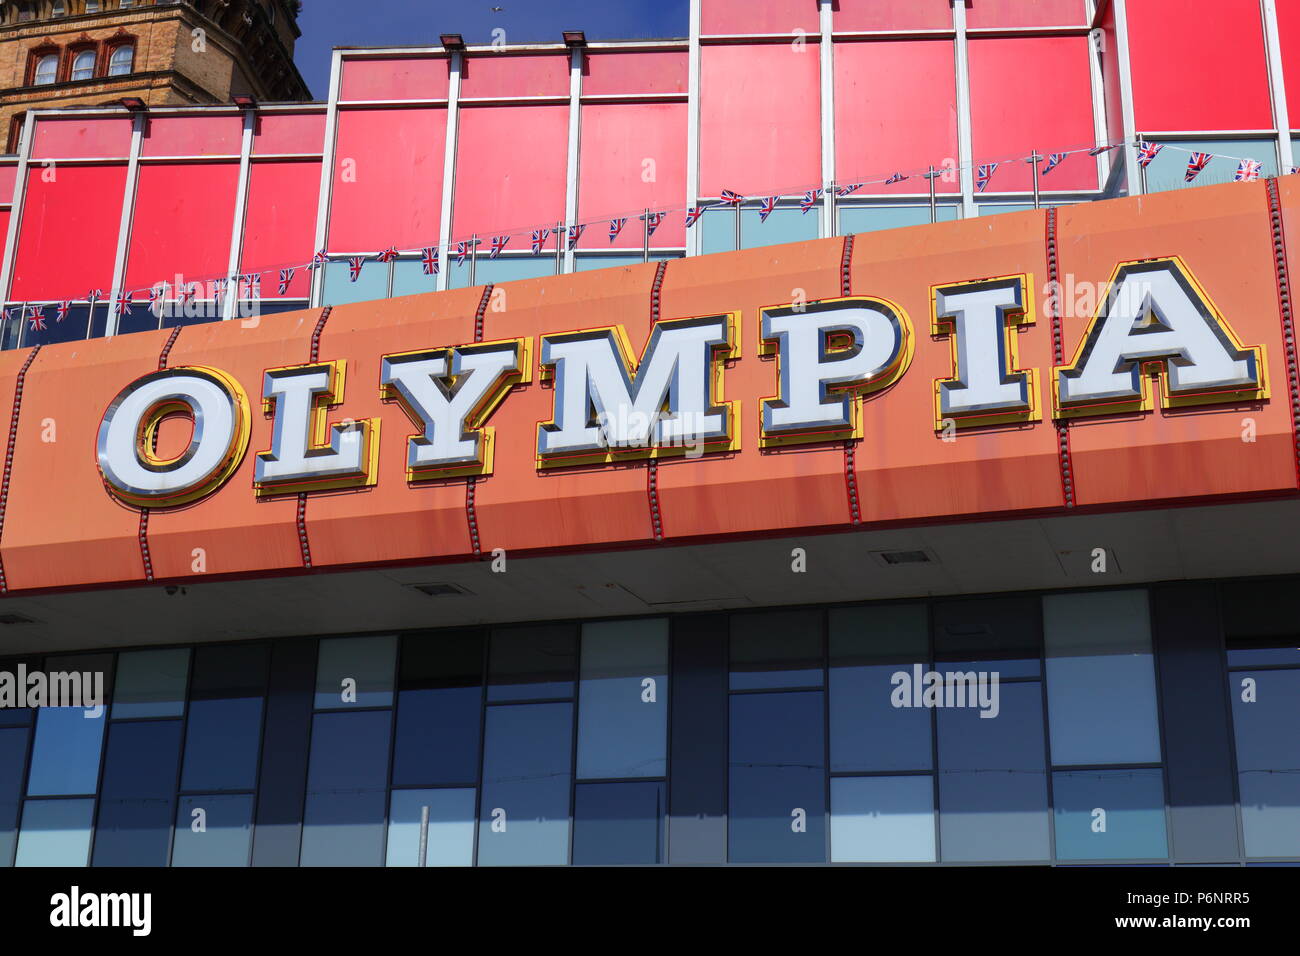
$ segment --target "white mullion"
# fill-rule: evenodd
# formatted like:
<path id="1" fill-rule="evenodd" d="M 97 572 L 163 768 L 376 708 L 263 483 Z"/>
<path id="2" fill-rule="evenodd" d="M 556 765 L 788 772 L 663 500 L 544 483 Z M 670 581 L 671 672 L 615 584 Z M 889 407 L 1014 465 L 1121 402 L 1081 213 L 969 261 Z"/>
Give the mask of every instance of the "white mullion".
<path id="1" fill-rule="evenodd" d="M 958 132 L 958 163 L 964 219 L 975 216 L 972 124 L 965 0 L 953 0 L 952 6 L 955 37 L 954 41 Z"/>
<path id="2" fill-rule="evenodd" d="M 700 44 L 701 0 L 690 0 L 689 50 L 688 71 L 688 123 L 687 136 L 686 199 L 688 209 L 695 206 L 699 198 L 700 179 L 699 172 L 700 142 L 700 102 L 701 48 Z M 702 219 L 686 230 L 686 256 L 698 255 L 700 247 L 700 232 L 705 224 Z"/>
<path id="3" fill-rule="evenodd" d="M 326 247 L 334 172 L 338 118 L 338 106 L 342 65 L 342 51 L 335 49 L 332 62 L 330 85 L 326 116 L 325 140 L 323 145 L 321 179 L 319 191 L 315 237 L 312 251 L 313 263 L 316 252 Z M 323 299 L 327 263 L 312 269 L 312 285 L 308 307 L 320 307 Z"/>
<path id="4" fill-rule="evenodd" d="M 222 306 L 222 319 L 227 320 L 233 318 L 239 297 L 238 276 L 241 272 L 243 243 L 251 172 L 251 159 L 256 121 L 256 110 L 250 109 L 245 111 L 242 136 L 239 177 L 228 261 L 226 293 Z"/>
<path id="5" fill-rule="evenodd" d="M 578 207 L 582 71 L 584 51 L 580 46 L 571 50 L 568 141 L 565 213 L 565 226 L 561 235 L 556 237 L 556 241 L 563 250 L 563 272 L 574 272 L 574 251 L 568 248 L 567 237 L 569 229 L 576 224 Z"/>
<path id="6" fill-rule="evenodd" d="M 1280 163 L 1279 173 L 1286 174 L 1294 164 L 1294 158 L 1291 138 L 1279 28 L 1278 24 L 1276 0 L 1261 0 L 1261 10 L 1267 53 L 1274 120 L 1277 136 L 1277 144 Z"/>
<path id="7" fill-rule="evenodd" d="M 35 111 L 29 111 L 24 120 L 23 134 L 10 208 L 10 217 L 3 255 L 3 260 L 0 264 L 0 300 L 7 303 L 10 297 L 19 231 L 25 205 L 29 166 L 35 122 Z"/>
<path id="8" fill-rule="evenodd" d="M 1106 145 L 1108 141 L 1108 127 L 1105 106 L 1105 86 L 1101 60 L 1102 54 L 1101 44 L 1095 43 L 1091 31 L 1088 36 L 1088 50 L 1090 83 L 1094 121 L 1094 146 Z M 1110 170 L 1110 152 L 1101 152 L 1095 159 L 1099 187 L 1104 191 L 1109 180 Z M 1088 23 L 1092 22 L 1093 7 L 1090 1 L 1088 7 Z"/>
<path id="9" fill-rule="evenodd" d="M 116 334 L 119 320 L 116 304 L 118 295 L 124 293 L 125 274 L 137 188 L 144 126 L 147 121 L 147 114 L 141 110 L 133 114 L 132 136 L 115 259 L 114 270 L 108 298 L 108 312 L 106 318 L 105 337 L 111 337 Z M 89 320 L 93 325 L 93 308 Z"/>
<path id="10" fill-rule="evenodd" d="M 834 96 L 835 80 L 833 46 L 833 0 L 818 0 L 820 24 L 820 48 L 819 52 L 821 101 L 821 167 L 823 187 L 823 200 L 820 212 L 820 224 L 821 238 L 831 237 L 836 234 L 833 184 L 837 181 Z"/>
<path id="11" fill-rule="evenodd" d="M 1137 138 L 1127 20 L 1126 0 L 1112 0 L 1116 29 L 1117 52 L 1123 128 L 1125 143 L 1123 147 L 1126 167 L 1128 195 L 1140 195 L 1143 191 L 1142 179 L 1138 169 L 1136 139 Z"/>
<path id="12" fill-rule="evenodd" d="M 444 291 L 448 288 L 451 263 L 451 236 L 459 129 L 459 104 L 463 53 L 459 51 L 450 51 L 449 72 L 449 90 L 448 94 L 440 219 L 439 251 L 440 263 L 435 287 L 437 291 Z"/>

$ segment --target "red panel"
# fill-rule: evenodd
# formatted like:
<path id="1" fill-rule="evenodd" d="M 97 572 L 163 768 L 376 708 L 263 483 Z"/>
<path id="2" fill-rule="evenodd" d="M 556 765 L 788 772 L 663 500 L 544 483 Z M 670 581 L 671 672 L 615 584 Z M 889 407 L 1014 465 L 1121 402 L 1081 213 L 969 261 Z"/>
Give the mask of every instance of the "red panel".
<path id="1" fill-rule="evenodd" d="M 263 272 L 289 266 L 300 266 L 312 259 L 320 172 L 320 162 L 261 162 L 251 167 L 241 269 L 250 272 Z M 308 270 L 298 268 L 286 294 L 291 297 L 305 297 L 311 288 Z M 278 284 L 268 275 L 261 284 L 263 297 L 278 297 Z"/>
<path id="2" fill-rule="evenodd" d="M 688 86 L 688 54 L 684 51 L 664 51 L 660 52 L 615 53 L 596 53 L 587 56 L 584 61 L 582 91 L 584 95 L 599 95 L 641 93 L 686 93 Z"/>
<path id="3" fill-rule="evenodd" d="M 0 241 L 0 253 L 6 252 L 6 246 L 8 231 L 11 215 L 10 210 L 4 209 L 0 211 L 0 237 L 4 237 Z"/>
<path id="4" fill-rule="evenodd" d="M 129 156 L 132 126 L 132 120 L 124 118 L 104 119 L 42 119 L 36 123 L 32 152 L 32 157 L 79 158 L 112 158 Z"/>
<path id="5" fill-rule="evenodd" d="M 407 248 L 436 241 L 439 231 L 446 124 L 446 108 L 344 111 L 339 114 L 329 241 L 331 251 L 379 251 L 391 245 Z"/>
<path id="6" fill-rule="evenodd" d="M 1087 36 L 972 39 L 969 44 L 974 163 L 996 161 L 1002 163 L 988 189 L 992 192 L 1032 189 L 1031 167 L 1022 161 L 1036 148 L 1041 154 L 1090 147 L 1095 144 L 1088 44 Z M 1085 154 L 1071 156 L 1042 182 L 1046 190 L 1097 188 L 1096 162 Z M 1026 77 L 1049 77 L 1052 82 L 1026 82 Z"/>
<path id="7" fill-rule="evenodd" d="M 655 246 L 683 246 L 685 229 L 682 214 L 676 211 L 682 204 L 685 188 L 687 104 L 665 104 L 599 104 L 582 106 L 578 220 L 584 222 L 619 216 L 634 216 L 647 207 L 675 209 L 656 230 L 652 241 Z M 642 247 L 643 235 L 641 228 L 625 228 L 613 245 L 599 224 L 589 226 L 579 243 L 582 248 Z M 653 182 L 643 181 L 653 172 Z"/>
<path id="8" fill-rule="evenodd" d="M 1127 6 L 1136 118 L 1138 131 L 1267 129 L 1273 127 L 1269 82 L 1258 0 L 1146 0 Z"/>
<path id="9" fill-rule="evenodd" d="M 702 0 L 701 27 L 703 34 L 768 34 L 793 33 L 797 28 L 813 34 L 819 31 L 819 18 L 816 4 L 810 0 L 765 0 L 761 4 L 749 0 Z"/>
<path id="10" fill-rule="evenodd" d="M 60 166 L 53 181 L 48 181 L 44 169 L 30 169 L 15 267 L 12 296 L 17 299 L 40 299 L 83 298 L 91 287 L 103 289 L 106 295 L 111 287 L 126 177 L 125 165 L 84 167 Z"/>
<path id="11" fill-rule="evenodd" d="M 971 0 L 967 10 L 967 26 L 972 29 L 991 28 L 1057 26 L 1079 26 L 1087 24 L 1086 6 L 1084 0 Z"/>
<path id="12" fill-rule="evenodd" d="M 267 114 L 259 117 L 252 150 L 255 155 L 280 154 L 322 153 L 326 115 L 322 113 L 308 114 Z"/>
<path id="13" fill-rule="evenodd" d="M 1300 125 L 1300 4 L 1292 3 L 1282 3 L 1277 5 L 1277 15 L 1284 77 L 1289 115 L 1289 124 L 1293 129 Z"/>
<path id="14" fill-rule="evenodd" d="M 833 30 L 838 31 L 860 31 L 935 30 L 953 30 L 951 0 L 840 0 L 833 16 Z"/>
<path id="15" fill-rule="evenodd" d="M 227 274 L 239 166 L 235 163 L 144 166 L 140 170 L 125 282 L 126 289 L 145 289 L 160 281 L 174 282 L 178 274 L 186 281 L 219 277 Z"/>
<path id="16" fill-rule="evenodd" d="M 343 60 L 340 99 L 345 101 L 447 99 L 449 87 L 449 65 L 446 57 L 424 57 L 418 58 L 365 59 Z"/>
<path id="17" fill-rule="evenodd" d="M 464 58 L 462 64 L 462 83 L 460 93 L 461 98 L 479 97 L 568 96 L 570 65 L 568 55 L 507 55 L 486 54 Z"/>
<path id="18" fill-rule="evenodd" d="M 569 110 L 567 106 L 470 107 L 461 111 L 457 171 L 455 188 L 453 232 L 458 239 L 476 233 L 481 235 L 516 233 L 564 219 L 567 170 L 567 130 Z M 516 238 L 511 248 L 518 249 L 522 243 Z M 526 162 L 520 160 L 526 148 Z"/>
<path id="19" fill-rule="evenodd" d="M 16 165 L 0 165 L 0 202 L 7 203 L 12 202 L 17 169 Z"/>
<path id="20" fill-rule="evenodd" d="M 148 156 L 237 156 L 241 154 L 243 119 L 237 115 L 154 117 L 148 121 L 142 145 L 142 154 Z"/>
<path id="21" fill-rule="evenodd" d="M 940 169 L 949 158 L 955 166 L 958 153 L 954 48 L 952 40 L 915 40 L 907 41 L 839 42 L 835 48 L 836 169 L 840 182 L 887 179 L 893 172 L 915 173 L 933 164 Z M 927 182 L 913 178 L 891 186 L 872 185 L 869 191 L 881 193 L 912 193 L 929 191 Z M 936 180 L 936 189 L 943 192 L 957 192 L 961 185 L 954 175 L 951 182 Z M 897 83 L 899 76 L 909 76 L 909 83 Z"/>
<path id="22" fill-rule="evenodd" d="M 723 188 L 746 193 L 805 190 L 820 181 L 820 72 L 817 45 L 808 43 L 800 51 L 784 43 L 779 45 L 733 45 L 705 47 L 702 52 L 701 91 L 701 195 L 716 197 Z"/>

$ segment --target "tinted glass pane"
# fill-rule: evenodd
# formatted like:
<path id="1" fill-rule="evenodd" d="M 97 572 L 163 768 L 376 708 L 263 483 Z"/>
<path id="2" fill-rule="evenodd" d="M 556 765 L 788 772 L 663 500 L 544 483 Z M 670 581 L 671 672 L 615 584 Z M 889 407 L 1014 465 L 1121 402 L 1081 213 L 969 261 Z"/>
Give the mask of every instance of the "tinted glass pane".
<path id="1" fill-rule="evenodd" d="M 928 615 L 925 605 L 889 605 L 877 607 L 831 609 L 829 613 L 831 770 L 841 771 L 923 770 L 932 767 L 931 709 L 914 706 L 911 693 L 895 697 L 897 673 L 910 681 L 914 663 L 921 663 L 928 669 L 929 650 Z"/>
<path id="2" fill-rule="evenodd" d="M 1297 598 L 1297 586 L 1294 580 L 1283 581 L 1235 582 L 1222 584 L 1222 613 L 1229 666 L 1254 666 L 1270 664 L 1300 664 L 1300 602 Z"/>
<path id="3" fill-rule="evenodd" d="M 348 261 L 332 261 L 326 268 L 323 295 L 323 305 L 339 305 L 356 302 L 371 301 L 386 298 L 388 294 L 389 272 L 387 263 L 380 263 L 371 255 L 362 266 L 355 282 L 350 280 L 351 271 Z"/>
<path id="4" fill-rule="evenodd" d="M 421 830 L 422 808 L 428 807 L 428 823 L 425 858 L 425 866 L 471 866 L 473 862 L 475 803 L 475 789 L 434 789 L 430 790 L 394 790 L 392 794 L 386 861 L 387 866 L 418 866 Z"/>
<path id="5" fill-rule="evenodd" d="M 1059 859 L 1128 859 L 1163 858 L 1167 856 L 1164 790 L 1161 770 L 1060 771 L 1053 775 L 1056 851 Z"/>
<path id="6" fill-rule="evenodd" d="M 172 866 L 242 867 L 249 865 L 250 856 L 253 797 L 249 795 L 208 794 L 181 797 L 176 820 Z"/>
<path id="7" fill-rule="evenodd" d="M 148 717 L 178 717 L 183 714 L 188 674 L 189 649 L 169 649 L 123 653 L 119 655 L 111 715 L 113 719 Z"/>
<path id="8" fill-rule="evenodd" d="M 93 859 L 96 866 L 166 866 L 181 740 L 181 720 L 165 720 L 134 723 L 113 723 L 109 730 Z"/>
<path id="9" fill-rule="evenodd" d="M 571 697 L 577 661 L 577 627 L 570 625 L 548 625 L 494 630 L 491 635 L 488 700 L 518 700 Z"/>
<path id="10" fill-rule="evenodd" d="M 317 709 L 380 707 L 391 706 L 396 653 L 396 636 L 324 639 L 320 641 L 315 704 Z"/>
<path id="11" fill-rule="evenodd" d="M 666 772 L 668 620 L 656 619 L 590 624 L 583 626 L 579 707 L 578 778 L 662 777 Z"/>
<path id="12" fill-rule="evenodd" d="M 60 708 L 41 708 L 38 713 L 28 788 L 28 795 L 91 794 L 95 792 L 99 773 L 100 753 L 106 720 L 103 712 L 97 717 L 90 717 L 94 709 Z"/>
<path id="13" fill-rule="evenodd" d="M 485 865 L 564 864 L 568 861 L 570 788 L 573 708 L 569 702 L 490 707 L 487 711 L 483 769 L 483 786 L 479 824 L 479 864 Z"/>
<path id="14" fill-rule="evenodd" d="M 29 731 L 25 728 L 0 729 L 0 866 L 9 866 L 12 861 L 16 838 Z"/>
<path id="15" fill-rule="evenodd" d="M 852 206 L 839 206 L 840 235 L 868 232 L 931 223 L 929 204 L 921 206 L 878 206 L 874 207 Z M 958 208 L 953 205 L 937 205 L 935 221 L 955 221 L 958 217 Z"/>
<path id="16" fill-rule="evenodd" d="M 760 222 L 760 213 L 757 204 L 741 207 L 741 248 L 752 248 L 774 244 L 800 241 L 817 238 L 819 218 L 817 211 L 810 211 L 805 215 L 796 207 L 781 207 L 774 210 L 764 222 Z M 706 253 L 735 250 L 736 246 L 735 208 L 715 207 L 706 210 L 697 228 L 703 228 L 702 251 Z"/>
<path id="17" fill-rule="evenodd" d="M 191 701 L 254 697 L 263 696 L 266 687 L 268 660 L 266 647 L 259 645 L 230 645 L 226 646 L 202 646 L 195 649 L 190 695 Z"/>
<path id="18" fill-rule="evenodd" d="M 313 721 L 307 793 L 301 853 L 301 866 L 382 866 L 391 714 L 387 710 L 348 714 L 317 714 Z"/>
<path id="19" fill-rule="evenodd" d="M 182 790 L 252 790 L 256 784 L 262 723 L 262 698 L 191 701 L 187 723 L 185 755 Z"/>
<path id="20" fill-rule="evenodd" d="M 1053 595 L 1043 598 L 1052 761 L 1057 765 L 1158 762 L 1160 758 L 1154 672 L 1146 592 L 1142 590 Z"/>
<path id="21" fill-rule="evenodd" d="M 653 864 L 664 862 L 666 825 L 666 795 L 664 782 L 655 781 L 585 784 L 576 786 L 573 861 L 577 865 Z"/>
<path id="22" fill-rule="evenodd" d="M 94 799 L 27 800 L 24 805 L 15 866 L 84 867 L 88 861 L 94 806 Z"/>
<path id="23" fill-rule="evenodd" d="M 399 260 L 394 262 L 393 296 L 403 296 L 435 291 L 439 276 L 435 274 L 425 274 L 422 260 Z M 439 266 L 443 266 L 441 249 Z"/>
<path id="24" fill-rule="evenodd" d="M 1242 821 L 1247 856 L 1300 856 L 1300 670 L 1247 671 L 1229 674 L 1229 691 L 1232 697 Z"/>
<path id="25" fill-rule="evenodd" d="M 938 710 L 939 796 L 942 856 L 946 861 L 1045 860 L 1050 858 L 1042 692 L 1040 681 L 999 684 L 996 710 L 945 707 Z"/>
<path id="26" fill-rule="evenodd" d="M 1146 170 L 1146 189 L 1151 192 L 1165 190 L 1189 188 L 1184 182 L 1191 151 L 1208 151 L 1215 157 L 1204 170 L 1198 174 L 1192 185 L 1199 186 L 1232 182 L 1239 164 L 1237 157 L 1254 159 L 1262 163 L 1261 178 L 1276 176 L 1278 167 L 1276 140 L 1219 140 L 1181 141 L 1161 151 Z"/>
<path id="27" fill-rule="evenodd" d="M 477 777 L 482 699 L 484 636 L 480 630 L 414 636 L 403 639 L 397 715 L 397 736 L 394 754 L 393 785 L 474 784 Z"/>
<path id="28" fill-rule="evenodd" d="M 476 268 L 476 284 L 495 283 L 554 275 L 556 272 L 554 251 L 551 249 L 538 256 L 500 258 L 493 260 L 486 256 L 479 257 Z M 529 236 L 513 236 L 510 242 L 511 247 L 521 245 L 528 246 Z"/>
<path id="29" fill-rule="evenodd" d="M 729 859 L 734 862 L 823 862 L 825 858 L 825 806 L 824 695 L 821 691 L 763 694 L 735 694 L 730 697 Z"/>
<path id="30" fill-rule="evenodd" d="M 831 830 L 832 862 L 929 862 L 935 859 L 933 780 L 927 775 L 891 777 L 840 777 L 831 780 Z"/>
<path id="31" fill-rule="evenodd" d="M 973 670 L 999 674 L 1001 678 L 1039 675 L 1041 651 L 1041 613 L 1037 597 L 962 600 L 939 602 L 934 605 L 934 649 L 936 670 L 944 672 Z"/>
<path id="32" fill-rule="evenodd" d="M 823 682 L 822 658 L 823 636 L 823 612 L 800 610 L 731 615 L 730 628 L 730 685 L 733 690 L 812 686 L 821 686 Z"/>

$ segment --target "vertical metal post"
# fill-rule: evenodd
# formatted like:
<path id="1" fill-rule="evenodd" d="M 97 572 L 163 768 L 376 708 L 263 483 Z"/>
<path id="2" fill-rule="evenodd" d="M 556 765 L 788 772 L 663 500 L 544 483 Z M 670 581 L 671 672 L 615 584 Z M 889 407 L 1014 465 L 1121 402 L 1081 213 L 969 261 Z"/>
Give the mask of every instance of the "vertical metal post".
<path id="1" fill-rule="evenodd" d="M 643 263 L 648 263 L 650 259 L 650 209 L 646 208 L 642 217 L 643 223 Z"/>
<path id="2" fill-rule="evenodd" d="M 937 221 L 937 202 L 935 180 L 938 173 L 932 164 L 925 175 L 929 184 L 929 194 L 930 220 L 932 224 Z"/>
<path id="3" fill-rule="evenodd" d="M 556 275 L 562 274 L 563 270 L 564 245 L 563 241 L 565 224 L 562 222 L 558 222 L 555 227 L 555 257 Z"/>
<path id="4" fill-rule="evenodd" d="M 468 285 L 471 287 L 476 285 L 476 263 L 478 239 L 476 234 L 472 234 L 470 241 L 470 263 L 469 280 Z"/>
<path id="5" fill-rule="evenodd" d="M 1033 199 L 1033 206 L 1036 210 L 1040 208 L 1040 177 L 1039 164 L 1043 157 L 1034 149 L 1026 161 L 1030 163 L 1032 167 Z"/>
<path id="6" fill-rule="evenodd" d="M 422 867 L 426 866 L 427 847 L 428 843 L 429 815 L 429 807 L 426 805 L 421 807 L 421 816 L 419 846 L 419 850 L 417 866 Z"/>
<path id="7" fill-rule="evenodd" d="M 735 220 L 735 247 L 738 252 L 742 247 L 742 222 L 741 217 L 743 201 L 737 202 L 735 206 L 736 215 Z"/>

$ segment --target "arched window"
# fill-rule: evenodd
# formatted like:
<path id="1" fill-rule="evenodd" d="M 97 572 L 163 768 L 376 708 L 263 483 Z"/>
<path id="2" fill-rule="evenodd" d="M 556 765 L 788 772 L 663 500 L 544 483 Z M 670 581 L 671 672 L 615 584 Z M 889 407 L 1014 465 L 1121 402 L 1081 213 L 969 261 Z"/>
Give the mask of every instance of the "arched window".
<path id="1" fill-rule="evenodd" d="M 85 5 L 85 12 L 89 13 L 94 12 L 100 12 L 100 0 L 86 0 Z"/>
<path id="2" fill-rule="evenodd" d="M 75 55 L 72 67 L 71 80 L 82 80 L 92 78 L 94 74 L 96 55 L 94 50 L 82 50 Z"/>
<path id="3" fill-rule="evenodd" d="M 132 72 L 134 60 L 134 47 L 130 44 L 122 44 L 113 49 L 110 57 L 108 73 L 110 76 L 125 75 Z"/>
<path id="4" fill-rule="evenodd" d="M 52 85 L 56 80 L 57 76 L 59 58 L 57 54 L 49 53 L 39 57 L 36 64 L 34 75 L 34 85 Z"/>

